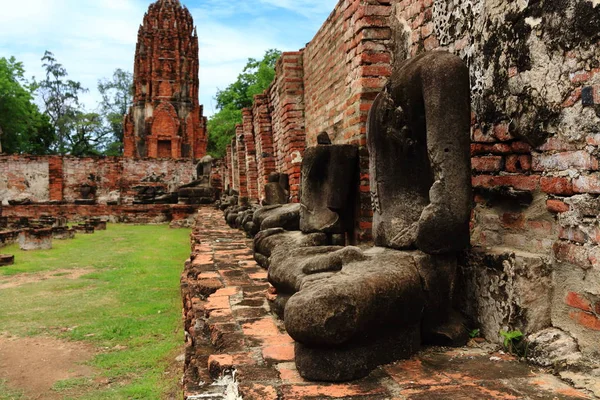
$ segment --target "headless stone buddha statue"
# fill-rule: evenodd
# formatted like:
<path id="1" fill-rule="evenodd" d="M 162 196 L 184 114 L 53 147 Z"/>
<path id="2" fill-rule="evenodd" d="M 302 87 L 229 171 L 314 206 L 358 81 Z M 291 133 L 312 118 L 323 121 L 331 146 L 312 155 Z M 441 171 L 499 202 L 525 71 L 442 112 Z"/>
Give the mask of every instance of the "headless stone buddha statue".
<path id="1" fill-rule="evenodd" d="M 375 101 L 369 115 L 367 137 L 370 156 L 370 174 L 374 213 L 373 235 L 377 246 L 369 249 L 335 246 L 275 247 L 270 254 L 269 280 L 282 300 L 276 303 L 288 332 L 296 342 L 295 359 L 298 371 L 305 379 L 325 381 L 347 381 L 365 376 L 376 366 L 410 356 L 424 343 L 451 345 L 464 343 L 467 335 L 459 317 L 452 311 L 452 296 L 456 271 L 456 253 L 469 246 L 469 223 L 471 204 L 470 163 L 470 94 L 468 70 L 460 58 L 445 52 L 431 52 L 395 65 L 393 76 Z M 316 158 L 308 157 L 303 162 L 314 163 Z M 304 179 L 314 179 L 309 173 Z"/>

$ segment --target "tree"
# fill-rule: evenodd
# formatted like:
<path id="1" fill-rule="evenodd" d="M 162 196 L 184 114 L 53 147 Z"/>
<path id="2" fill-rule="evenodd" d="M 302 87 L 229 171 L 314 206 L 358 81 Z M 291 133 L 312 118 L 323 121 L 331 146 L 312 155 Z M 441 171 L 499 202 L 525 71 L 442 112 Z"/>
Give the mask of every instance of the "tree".
<path id="1" fill-rule="evenodd" d="M 56 132 L 56 140 L 53 144 L 52 149 L 60 154 L 65 154 L 69 152 L 69 143 L 72 142 L 69 138 L 70 130 L 81 112 L 81 107 L 79 103 L 79 96 L 88 91 L 78 82 L 67 79 L 68 75 L 66 70 L 54 57 L 53 53 L 46 51 L 42 59 L 44 67 L 46 71 L 46 78 L 42 81 L 38 82 L 34 82 L 35 88 L 38 92 L 44 105 L 44 113 L 49 117 L 50 121 Z"/>
<path id="2" fill-rule="evenodd" d="M 98 82 L 98 89 L 102 97 L 99 109 L 104 123 L 109 129 L 112 135 L 104 154 L 117 156 L 122 154 L 123 150 L 123 119 L 133 101 L 133 77 L 131 73 L 120 69 L 115 69 L 112 79 L 103 79 Z"/>
<path id="3" fill-rule="evenodd" d="M 97 113 L 89 113 L 78 111 L 70 122 L 68 141 L 69 153 L 74 156 L 82 157 L 87 156 L 95 156 L 103 154 L 102 150 L 105 149 L 112 138 L 112 130 L 104 124 L 103 117 Z"/>
<path id="4" fill-rule="evenodd" d="M 281 54 L 277 49 L 267 50 L 262 60 L 249 59 L 243 71 L 238 77 L 236 81 L 223 90 L 218 90 L 215 99 L 217 103 L 218 112 L 209 119 L 208 126 L 209 141 L 208 148 L 209 153 L 216 157 L 222 157 L 225 153 L 227 145 L 235 134 L 235 126 L 242 122 L 242 116 L 241 109 L 252 106 L 254 96 L 263 92 L 269 87 L 275 76 L 275 65 Z"/>
<path id="5" fill-rule="evenodd" d="M 33 90 L 24 78 L 24 68 L 22 63 L 18 62 L 12 56 L 10 59 L 0 58 L 0 152 L 15 154 L 21 153 L 38 154 L 47 154 L 54 137 L 54 131 L 48 118 L 42 114 L 33 102 Z"/>

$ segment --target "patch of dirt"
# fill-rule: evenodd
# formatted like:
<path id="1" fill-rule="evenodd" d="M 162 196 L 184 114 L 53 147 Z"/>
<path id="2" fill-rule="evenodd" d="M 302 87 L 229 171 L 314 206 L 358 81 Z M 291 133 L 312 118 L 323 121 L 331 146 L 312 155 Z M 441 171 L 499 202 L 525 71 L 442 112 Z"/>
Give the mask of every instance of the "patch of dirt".
<path id="1" fill-rule="evenodd" d="M 93 368 L 82 364 L 87 361 L 91 360 L 95 353 L 92 346 L 43 337 L 27 338 L 15 338 L 0 336 L 0 379 L 6 380 L 9 387 L 24 391 L 25 395 L 32 399 L 58 399 L 63 396 L 51 390 L 56 382 L 67 379 L 90 377 L 95 373 Z"/>
<path id="2" fill-rule="evenodd" d="M 185 355 L 183 348 L 179 348 L 172 352 L 171 352 L 167 359 L 168 361 L 168 365 L 164 373 L 164 379 L 168 384 L 167 391 L 164 395 L 163 400 L 182 400 L 183 396 L 182 377 L 183 379 Z"/>
<path id="3" fill-rule="evenodd" d="M 35 283 L 51 279 L 55 279 L 59 278 L 72 280 L 76 280 L 89 273 L 95 272 L 95 270 L 93 269 L 80 268 L 82 269 L 61 269 L 28 274 L 21 274 L 0 278 L 0 290 L 18 287 L 26 284 Z"/>

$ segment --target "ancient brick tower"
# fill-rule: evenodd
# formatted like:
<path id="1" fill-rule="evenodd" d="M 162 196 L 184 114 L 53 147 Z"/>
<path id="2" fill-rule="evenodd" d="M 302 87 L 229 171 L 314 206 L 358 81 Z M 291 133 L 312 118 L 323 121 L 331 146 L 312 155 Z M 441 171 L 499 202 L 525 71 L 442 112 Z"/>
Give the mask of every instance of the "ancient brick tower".
<path id="1" fill-rule="evenodd" d="M 206 130 L 206 119 L 198 99 L 199 79 L 198 39 L 191 14 L 178 0 L 158 0 L 150 6 L 139 29 L 134 66 L 134 103 L 124 121 L 124 156 L 132 158 L 188 158 L 199 159 L 205 156 L 207 143 Z"/>

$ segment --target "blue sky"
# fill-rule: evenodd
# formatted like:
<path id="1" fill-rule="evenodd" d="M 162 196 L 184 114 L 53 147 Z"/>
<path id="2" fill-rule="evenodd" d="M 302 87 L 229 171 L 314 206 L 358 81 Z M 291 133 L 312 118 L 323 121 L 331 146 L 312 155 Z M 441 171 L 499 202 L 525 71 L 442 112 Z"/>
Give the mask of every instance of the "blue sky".
<path id="1" fill-rule="evenodd" d="M 137 31 L 151 0 L 0 0 L 0 57 L 14 56 L 25 65 L 27 77 L 43 78 L 43 71 L 40 60 L 45 50 L 51 50 L 57 59 L 67 69 L 70 79 L 80 82 L 91 91 L 83 97 L 83 101 L 87 109 L 94 110 L 99 96 L 96 89 L 98 79 L 111 76 L 116 67 L 132 71 Z M 336 4 L 338 0 L 180 0 L 191 12 L 198 29 L 200 45 L 200 101 L 205 107 L 205 115 L 211 115 L 214 111 L 214 98 L 217 88 L 223 88 L 236 79 L 249 57 L 260 58 L 268 48 L 276 48 L 285 51 L 296 51 L 310 41 Z"/>

